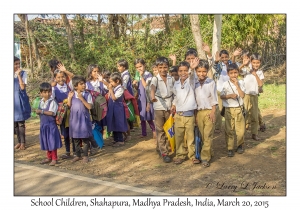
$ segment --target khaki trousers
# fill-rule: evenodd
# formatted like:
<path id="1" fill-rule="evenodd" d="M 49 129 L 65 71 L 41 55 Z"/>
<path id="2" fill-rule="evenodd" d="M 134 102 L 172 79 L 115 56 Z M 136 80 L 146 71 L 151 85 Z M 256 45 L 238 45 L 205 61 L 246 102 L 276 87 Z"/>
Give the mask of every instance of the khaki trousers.
<path id="1" fill-rule="evenodd" d="M 174 118 L 175 122 L 174 126 L 175 132 L 176 155 L 177 158 L 185 159 L 186 155 L 188 154 L 188 158 L 191 159 L 195 158 L 195 154 L 194 133 L 194 129 L 195 117 L 193 116 L 188 117 L 186 116 L 181 116 L 177 114 L 176 114 Z M 188 152 L 186 151 L 185 144 L 185 139 L 186 139 L 188 150 Z"/>
<path id="2" fill-rule="evenodd" d="M 249 123 L 251 126 L 251 133 L 257 135 L 258 133 L 259 120 L 258 119 L 258 95 L 253 95 L 245 94 L 244 101 L 244 105 L 246 112 L 247 110 L 246 117 L 246 122 L 250 122 Z"/>
<path id="3" fill-rule="evenodd" d="M 203 143 L 201 153 L 201 160 L 203 160 L 210 161 L 210 160 L 214 153 L 212 147 L 213 141 L 214 125 L 209 118 L 209 113 L 210 115 L 211 110 L 199 110 L 197 113 L 197 123 L 199 130 L 201 134 L 201 138 Z"/>
<path id="4" fill-rule="evenodd" d="M 232 108 L 227 107 L 229 108 L 225 108 L 225 138 L 227 145 L 227 149 L 229 150 L 233 150 L 234 148 L 234 132 L 236 133 L 237 139 L 237 146 L 238 146 L 244 143 L 245 125 L 245 120 L 240 107 L 230 107 Z"/>
<path id="5" fill-rule="evenodd" d="M 163 129 L 163 126 L 164 124 L 168 119 L 170 115 L 170 111 L 158 110 L 154 110 L 155 122 L 156 136 L 157 143 L 156 150 L 161 152 L 159 153 L 163 154 L 168 155 L 169 152 L 168 147 L 168 139 Z"/>
<path id="6" fill-rule="evenodd" d="M 218 99 L 218 105 L 219 109 L 217 108 L 215 113 L 216 117 L 215 129 L 217 130 L 221 130 L 222 124 L 222 117 L 220 113 L 223 107 L 222 103 L 222 99 L 220 97 L 220 93 L 221 92 L 217 91 Z"/>

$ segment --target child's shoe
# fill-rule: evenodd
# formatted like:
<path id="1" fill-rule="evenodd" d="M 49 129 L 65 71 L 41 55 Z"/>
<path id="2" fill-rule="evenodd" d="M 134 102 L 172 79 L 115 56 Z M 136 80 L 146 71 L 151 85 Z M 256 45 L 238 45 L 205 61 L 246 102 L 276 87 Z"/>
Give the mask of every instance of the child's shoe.
<path id="1" fill-rule="evenodd" d="M 86 156 L 84 156 L 82 160 L 83 163 L 88 163 L 89 162 L 89 158 Z"/>
<path id="2" fill-rule="evenodd" d="M 56 160 L 52 160 L 50 164 L 48 165 L 50 166 L 54 166 L 58 163 L 57 162 Z"/>
<path id="3" fill-rule="evenodd" d="M 77 156 L 73 158 L 72 161 L 73 163 L 78 161 L 82 159 L 83 158 Z"/>
<path id="4" fill-rule="evenodd" d="M 71 158 L 70 152 L 68 152 L 64 154 L 59 157 L 63 159 L 67 159 Z"/>
<path id="5" fill-rule="evenodd" d="M 233 150 L 228 150 L 228 157 L 233 157 L 234 155 L 234 154 Z"/>
<path id="6" fill-rule="evenodd" d="M 244 150 L 242 145 L 239 145 L 237 148 L 236 152 L 240 154 L 244 153 Z"/>
<path id="7" fill-rule="evenodd" d="M 256 134 L 252 134 L 252 139 L 257 141 L 261 140 Z"/>
<path id="8" fill-rule="evenodd" d="M 44 160 L 39 163 L 41 164 L 45 164 L 50 163 L 52 159 L 44 159 Z"/>

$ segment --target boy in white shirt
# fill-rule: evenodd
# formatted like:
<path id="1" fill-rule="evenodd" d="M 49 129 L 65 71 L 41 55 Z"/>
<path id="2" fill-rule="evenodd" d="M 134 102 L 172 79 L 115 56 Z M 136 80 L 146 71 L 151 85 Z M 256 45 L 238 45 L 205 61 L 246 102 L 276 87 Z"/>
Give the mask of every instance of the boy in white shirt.
<path id="1" fill-rule="evenodd" d="M 243 143 L 244 145 L 245 120 L 243 114 L 243 101 L 245 89 L 243 80 L 238 80 L 239 68 L 234 62 L 233 64 L 229 64 L 227 70 L 229 78 L 229 81 L 224 83 L 220 96 L 223 101 L 223 105 L 225 108 L 225 137 L 227 145 L 228 153 L 228 157 L 234 157 L 233 147 L 234 149 L 234 130 L 237 137 L 237 151 L 240 155 L 244 152 Z"/>
<path id="2" fill-rule="evenodd" d="M 207 60 L 203 60 L 201 59 L 198 65 L 195 70 L 198 77 L 198 80 L 195 85 L 195 94 L 197 105 L 197 109 L 196 122 L 200 131 L 203 144 L 201 152 L 201 161 L 203 167 L 209 167 L 210 165 L 209 161 L 213 155 L 212 143 L 213 139 L 214 130 L 216 119 L 216 107 L 218 104 L 218 99 L 217 94 L 216 85 L 213 79 L 208 78 L 207 74 L 209 69 L 209 64 Z"/>
<path id="3" fill-rule="evenodd" d="M 200 163 L 200 160 L 196 159 L 195 158 L 194 130 L 194 122 L 195 124 L 194 112 L 197 107 L 194 93 L 195 85 L 195 81 L 194 66 L 190 67 L 193 68 L 189 74 L 190 63 L 184 61 L 179 64 L 178 70 L 179 80 L 175 81 L 174 85 L 173 90 L 175 96 L 173 102 L 172 110 L 176 111 L 174 119 L 176 123 L 174 124 L 175 134 L 176 156 L 174 160 L 174 164 L 181 164 L 185 160 L 186 156 L 193 161 L 194 165 Z M 186 137 L 188 150 L 188 155 L 184 146 L 184 137 Z M 197 65 L 199 60 L 200 59 L 196 58 L 192 63 Z"/>

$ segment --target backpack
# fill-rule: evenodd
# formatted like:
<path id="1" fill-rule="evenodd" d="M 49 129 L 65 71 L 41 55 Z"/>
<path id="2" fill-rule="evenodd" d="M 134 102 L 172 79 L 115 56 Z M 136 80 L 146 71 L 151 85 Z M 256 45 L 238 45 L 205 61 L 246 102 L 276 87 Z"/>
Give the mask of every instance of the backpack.
<path id="1" fill-rule="evenodd" d="M 106 116 L 107 112 L 107 103 L 106 98 L 99 93 L 95 91 L 89 90 L 88 90 L 90 93 L 92 97 L 93 103 L 94 104 L 92 109 L 90 110 L 91 114 L 93 120 L 99 121 L 103 119 Z"/>
<path id="2" fill-rule="evenodd" d="M 56 115 L 56 123 L 57 125 L 61 125 L 65 117 L 67 116 L 68 106 L 66 103 L 60 102 L 62 103 L 58 103 L 58 109 Z"/>

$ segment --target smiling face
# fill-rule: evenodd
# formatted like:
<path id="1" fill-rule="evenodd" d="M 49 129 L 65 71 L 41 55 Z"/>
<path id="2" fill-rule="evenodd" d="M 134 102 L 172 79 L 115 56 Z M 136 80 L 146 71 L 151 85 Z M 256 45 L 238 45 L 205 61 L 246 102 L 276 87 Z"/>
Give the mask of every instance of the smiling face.
<path id="1" fill-rule="evenodd" d="M 152 70 L 155 77 L 156 75 L 157 77 L 158 71 L 158 70 L 156 66 L 155 67 L 154 66 Z"/>
<path id="2" fill-rule="evenodd" d="M 66 77 L 64 73 L 62 72 L 58 73 L 57 73 L 55 77 L 55 80 L 57 83 L 58 84 L 62 86 L 63 86 L 66 81 Z"/>
<path id="3" fill-rule="evenodd" d="M 97 79 L 99 74 L 100 74 L 100 72 L 99 68 L 94 68 L 91 72 L 92 79 L 95 80 Z"/>
<path id="4" fill-rule="evenodd" d="M 50 98 L 52 94 L 52 90 L 45 90 L 41 92 L 40 91 L 40 95 L 44 100 L 45 101 L 46 101 Z"/>
<path id="5" fill-rule="evenodd" d="M 207 77 L 207 69 L 204 67 L 199 67 L 196 69 L 196 73 L 197 75 L 199 80 L 202 81 L 206 79 Z"/>
<path id="6" fill-rule="evenodd" d="M 162 64 L 157 65 L 158 73 L 159 71 L 160 76 L 167 76 L 168 70 L 168 65 L 164 63 Z"/>
<path id="7" fill-rule="evenodd" d="M 18 70 L 20 67 L 20 60 L 16 60 L 14 63 L 14 72 Z"/>
<path id="8" fill-rule="evenodd" d="M 227 65 L 228 64 L 229 56 L 226 54 L 221 54 L 220 59 L 223 63 Z"/>
<path id="9" fill-rule="evenodd" d="M 183 81 L 187 79 L 188 77 L 189 72 L 188 74 L 188 72 L 189 70 L 187 66 L 180 66 L 178 69 L 178 74 L 181 80 L 183 80 Z"/>
<path id="10" fill-rule="evenodd" d="M 252 68 L 254 70 L 258 70 L 261 64 L 261 62 L 262 61 L 258 60 L 253 59 L 251 62 Z"/>

